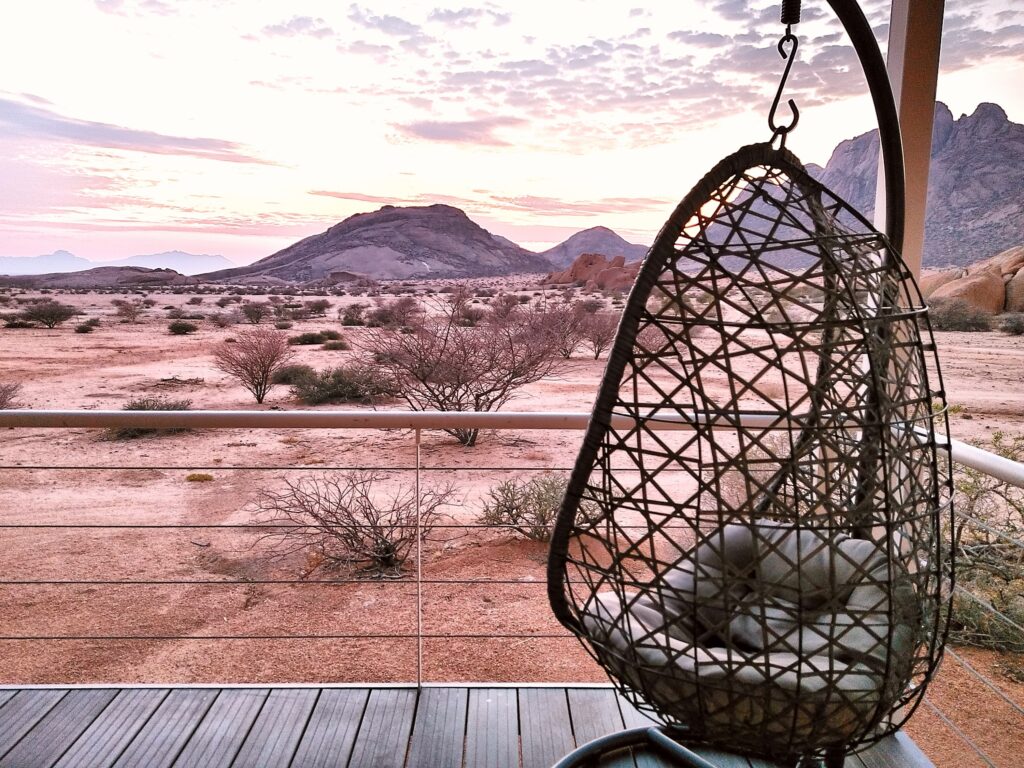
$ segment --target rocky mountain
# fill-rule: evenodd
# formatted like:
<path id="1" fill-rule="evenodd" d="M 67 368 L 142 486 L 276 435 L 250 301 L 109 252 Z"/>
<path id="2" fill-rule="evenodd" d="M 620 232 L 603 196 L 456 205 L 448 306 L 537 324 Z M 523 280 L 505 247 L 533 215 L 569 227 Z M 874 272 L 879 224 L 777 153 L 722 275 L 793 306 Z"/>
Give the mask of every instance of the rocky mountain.
<path id="1" fill-rule="evenodd" d="M 583 254 L 598 254 L 610 258 L 621 256 L 628 261 L 640 259 L 646 254 L 648 246 L 632 244 L 623 239 L 611 229 L 599 226 L 580 231 L 554 247 L 539 254 L 556 267 L 569 267 Z"/>
<path id="2" fill-rule="evenodd" d="M 551 264 L 538 255 L 491 234 L 472 221 L 458 208 L 439 204 L 422 207 L 384 206 L 378 211 L 353 215 L 322 233 L 311 236 L 248 266 L 205 274 L 204 279 L 227 282 L 275 278 L 296 282 L 330 280 L 333 273 L 348 272 L 383 279 L 437 277 L 454 278 L 549 271 Z"/>
<path id="3" fill-rule="evenodd" d="M 1024 125 L 1010 122 L 1002 107 L 984 102 L 970 115 L 962 115 L 956 120 L 945 104 L 937 103 L 935 115 L 926 217 L 925 266 L 968 265 L 1017 245 L 1024 239 Z M 878 157 L 877 129 L 837 145 L 825 169 L 809 166 L 809 170 L 841 197 L 871 218 L 873 214 Z"/>
<path id="4" fill-rule="evenodd" d="M 118 267 L 105 266 L 81 271 L 15 276 L 0 276 L 0 284 L 30 288 L 63 288 L 67 289 L 90 288 L 134 287 L 159 288 L 169 286 L 190 285 L 198 283 L 197 279 L 169 269 L 150 269 L 142 267 Z"/>
<path id="5" fill-rule="evenodd" d="M 103 267 L 142 267 L 150 269 L 170 269 L 185 275 L 191 275 L 234 266 L 232 262 L 220 255 L 192 254 L 176 250 L 154 254 L 133 256 L 121 259 L 96 262 L 75 255 L 65 250 L 58 250 L 53 253 L 32 257 L 0 257 L 0 275 L 46 275 L 56 273 L 69 273 Z"/>

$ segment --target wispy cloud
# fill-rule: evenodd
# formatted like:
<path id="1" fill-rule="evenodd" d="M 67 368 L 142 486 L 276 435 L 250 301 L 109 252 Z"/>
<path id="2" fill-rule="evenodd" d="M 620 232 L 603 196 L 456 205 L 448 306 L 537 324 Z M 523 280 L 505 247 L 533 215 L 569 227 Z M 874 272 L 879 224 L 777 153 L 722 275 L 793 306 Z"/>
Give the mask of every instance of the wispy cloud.
<path id="1" fill-rule="evenodd" d="M 508 117 L 492 117 L 482 119 L 455 121 L 422 121 L 396 126 L 402 132 L 413 137 L 432 141 L 466 143 L 498 146 L 508 144 L 494 135 L 494 131 L 499 128 L 523 124 L 523 119 Z"/>
<path id="2" fill-rule="evenodd" d="M 268 36 L 291 37 L 304 37 L 323 38 L 333 36 L 335 31 L 321 18 L 306 16 L 294 16 L 287 21 L 263 27 L 263 33 Z"/>
<path id="3" fill-rule="evenodd" d="M 249 154 L 238 143 L 212 138 L 182 137 L 129 128 L 106 123 L 83 120 L 58 114 L 51 110 L 0 98 L 0 124 L 12 135 L 39 140 L 61 141 L 82 145 L 163 155 L 182 155 L 220 161 L 240 163 L 274 164 Z"/>
<path id="4" fill-rule="evenodd" d="M 396 36 L 416 36 L 421 32 L 420 27 L 402 18 L 391 15 L 375 15 L 353 3 L 350 7 L 348 18 L 357 24 L 366 28 L 379 31 L 385 34 Z"/>
<path id="5" fill-rule="evenodd" d="M 435 8 L 427 17 L 428 21 L 440 23 L 452 27 L 476 27 L 479 22 L 488 20 L 496 26 L 502 26 L 511 22 L 511 14 L 499 12 L 490 9 L 470 8 L 448 9 Z"/>
<path id="6" fill-rule="evenodd" d="M 137 15 L 148 14 L 161 15 L 165 16 L 175 14 L 176 10 L 174 4 L 163 0 L 94 0 L 96 7 L 106 13 L 121 15 L 132 13 Z"/>

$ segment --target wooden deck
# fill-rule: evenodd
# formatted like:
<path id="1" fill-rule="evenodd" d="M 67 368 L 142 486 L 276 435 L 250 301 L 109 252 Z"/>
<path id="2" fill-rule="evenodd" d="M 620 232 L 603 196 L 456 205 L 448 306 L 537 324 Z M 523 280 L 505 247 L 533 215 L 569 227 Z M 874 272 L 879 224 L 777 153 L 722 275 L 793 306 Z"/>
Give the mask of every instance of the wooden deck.
<path id="1" fill-rule="evenodd" d="M 501 688 L 430 687 L 426 688 L 132 688 L 0 689 L 0 766 L 22 768 L 187 767 L 330 768 L 547 768 L 577 745 L 604 734 L 646 722 L 644 718 L 609 688 L 505 687 Z M 846 762 L 847 768 L 931 768 L 931 764 L 910 740 L 901 734 Z M 616 768 L 663 768 L 666 764 L 651 754 L 621 754 L 601 764 Z M 768 764 L 704 751 L 704 755 L 723 768 L 771 768 Z"/>

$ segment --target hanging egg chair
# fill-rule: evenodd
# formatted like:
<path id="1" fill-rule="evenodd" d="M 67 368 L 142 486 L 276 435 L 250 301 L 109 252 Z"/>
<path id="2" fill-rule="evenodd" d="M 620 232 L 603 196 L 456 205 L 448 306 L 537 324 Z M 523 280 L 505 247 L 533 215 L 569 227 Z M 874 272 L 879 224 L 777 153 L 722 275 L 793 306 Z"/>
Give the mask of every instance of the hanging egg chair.
<path id="1" fill-rule="evenodd" d="M 576 635 L 630 703 L 668 726 L 646 738 L 706 745 L 773 760 L 826 759 L 829 765 L 897 730 L 912 712 L 937 666 L 944 638 L 951 567 L 940 544 L 940 517 L 951 515 L 949 459 L 936 445 L 935 432 L 947 424 L 935 350 L 921 295 L 897 251 L 901 235 L 902 169 L 895 112 L 874 39 L 855 3 L 831 2 L 854 37 L 880 110 L 889 195 L 888 235 L 878 232 L 864 217 L 808 174 L 776 128 L 773 142 L 744 147 L 719 162 L 679 204 L 646 256 L 626 305 L 588 430 L 554 529 L 548 568 L 549 598 L 557 618 Z M 680 746 L 675 753 L 685 763 L 690 753 Z M 558 765 L 584 764 L 580 755 Z"/>

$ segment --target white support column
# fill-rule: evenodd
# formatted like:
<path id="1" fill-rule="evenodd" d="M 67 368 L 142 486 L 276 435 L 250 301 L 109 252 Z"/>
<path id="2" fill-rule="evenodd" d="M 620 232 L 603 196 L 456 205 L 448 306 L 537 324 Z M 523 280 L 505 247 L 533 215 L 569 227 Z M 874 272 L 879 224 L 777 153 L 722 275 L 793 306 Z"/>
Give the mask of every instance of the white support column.
<path id="1" fill-rule="evenodd" d="M 924 242 L 924 232 L 932 133 L 944 6 L 944 0 L 892 0 L 887 65 L 901 124 L 907 182 L 906 223 L 902 256 L 916 277 L 920 275 Z M 880 165 L 879 180 L 876 192 L 876 225 L 884 232 L 885 194 Z"/>

